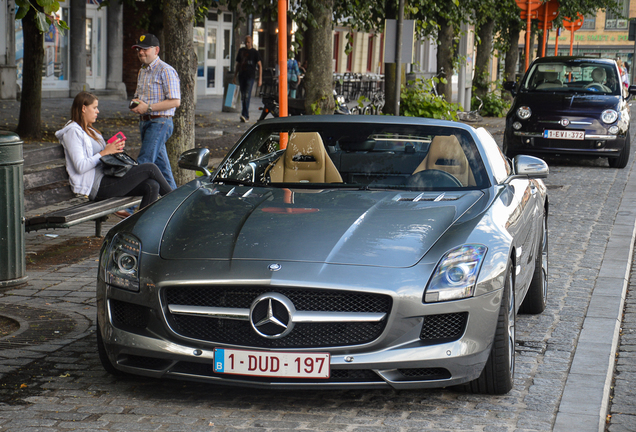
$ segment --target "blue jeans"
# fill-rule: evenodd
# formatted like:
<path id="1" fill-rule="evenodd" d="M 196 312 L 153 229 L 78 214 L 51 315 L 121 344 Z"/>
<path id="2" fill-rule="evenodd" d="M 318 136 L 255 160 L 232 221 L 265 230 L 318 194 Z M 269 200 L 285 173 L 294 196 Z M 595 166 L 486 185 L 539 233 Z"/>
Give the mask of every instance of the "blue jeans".
<path id="1" fill-rule="evenodd" d="M 137 160 L 140 164 L 150 162 L 155 163 L 172 189 L 176 189 L 176 184 L 172 173 L 165 143 L 172 134 L 173 130 L 173 122 L 171 117 L 166 118 L 162 117 L 144 121 L 140 121 L 139 125 L 142 143 L 139 155 Z"/>
<path id="2" fill-rule="evenodd" d="M 245 119 L 249 119 L 249 108 L 252 88 L 255 80 L 254 78 L 249 79 L 243 79 L 239 78 L 239 84 L 241 93 L 242 109 L 242 115 Z"/>

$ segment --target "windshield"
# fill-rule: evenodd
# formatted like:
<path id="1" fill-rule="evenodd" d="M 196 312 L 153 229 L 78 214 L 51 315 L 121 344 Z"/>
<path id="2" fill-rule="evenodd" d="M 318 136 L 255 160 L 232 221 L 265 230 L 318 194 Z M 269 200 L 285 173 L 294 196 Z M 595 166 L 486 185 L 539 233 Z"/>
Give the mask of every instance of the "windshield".
<path id="1" fill-rule="evenodd" d="M 480 189 L 489 186 L 486 171 L 472 136 L 465 130 L 453 127 L 364 123 L 299 123 L 293 126 L 276 124 L 258 126 L 246 136 L 221 168 L 215 180 L 229 182 L 287 187 L 291 182 L 294 187 L 317 188 L 352 188 L 426 190 Z"/>
<path id="2" fill-rule="evenodd" d="M 555 62 L 534 64 L 522 85 L 522 90 L 533 92 L 581 92 L 620 95 L 621 89 L 616 66 L 612 63 L 553 61 Z"/>

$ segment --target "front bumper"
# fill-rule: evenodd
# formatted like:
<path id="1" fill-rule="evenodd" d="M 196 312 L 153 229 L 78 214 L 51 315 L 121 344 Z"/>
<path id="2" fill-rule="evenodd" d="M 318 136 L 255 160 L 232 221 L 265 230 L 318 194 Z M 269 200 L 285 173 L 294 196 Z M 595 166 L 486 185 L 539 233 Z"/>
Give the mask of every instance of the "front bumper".
<path id="1" fill-rule="evenodd" d="M 175 334 L 167 324 L 160 310 L 148 309 L 145 329 L 141 328 L 143 320 L 137 322 L 137 329 L 124 328 L 113 315 L 111 304 L 116 301 L 130 302 L 136 300 L 134 295 L 102 284 L 103 300 L 98 299 L 98 327 L 110 360 L 116 369 L 133 374 L 160 378 L 164 377 L 244 386 L 278 388 L 388 388 L 401 389 L 443 387 L 465 383 L 475 379 L 479 376 L 489 355 L 501 298 L 501 290 L 492 291 L 478 297 L 446 303 L 413 305 L 396 298 L 384 332 L 378 339 L 369 343 L 355 346 L 323 347 L 312 349 L 268 349 L 235 344 L 203 342 Z M 331 356 L 331 377 L 327 379 L 302 379 L 253 377 L 216 373 L 213 369 L 215 348 L 236 348 L 275 352 L 280 351 L 329 352 Z M 422 327 L 426 316 L 465 313 L 467 318 L 463 332 L 456 340 L 434 344 L 422 340 Z"/>

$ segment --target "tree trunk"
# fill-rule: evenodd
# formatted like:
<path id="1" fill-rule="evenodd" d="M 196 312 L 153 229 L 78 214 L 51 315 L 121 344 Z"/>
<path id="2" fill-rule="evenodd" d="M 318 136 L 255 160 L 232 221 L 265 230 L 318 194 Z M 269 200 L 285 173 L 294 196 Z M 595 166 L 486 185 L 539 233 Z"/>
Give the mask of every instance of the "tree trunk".
<path id="1" fill-rule="evenodd" d="M 389 115 L 399 115 L 399 113 L 394 113 L 395 103 L 395 87 L 397 83 L 396 76 L 397 66 L 396 68 L 396 63 L 384 63 L 384 96 L 385 102 L 383 108 L 383 113 Z M 386 10 L 386 20 L 390 19 L 397 20 L 398 16 L 398 1 L 393 2 L 386 2 L 385 6 Z M 381 59 L 382 62 L 385 59 Z"/>
<path id="2" fill-rule="evenodd" d="M 505 55 L 504 68 L 504 81 L 516 81 L 516 75 L 517 65 L 519 58 L 519 47 L 520 25 L 518 24 L 512 24 L 509 28 L 509 35 L 510 45 Z M 512 95 L 508 92 L 504 92 L 504 98 L 510 101 L 512 100 Z"/>
<path id="3" fill-rule="evenodd" d="M 437 60 L 438 74 L 443 70 L 444 74 L 440 75 L 447 80 L 447 84 L 440 83 L 438 86 L 438 93 L 444 96 L 447 102 L 452 102 L 452 87 L 453 65 L 452 61 L 453 57 L 454 37 L 454 29 L 451 22 L 443 18 L 440 17 L 438 35 L 438 41 Z"/>
<path id="4" fill-rule="evenodd" d="M 477 33 L 480 41 L 477 47 L 477 50 L 475 62 L 475 79 L 473 83 L 475 90 L 475 95 L 483 99 L 490 90 L 491 80 L 488 68 L 490 63 L 493 45 L 493 30 L 495 22 L 493 18 L 490 18 L 479 28 Z"/>
<path id="5" fill-rule="evenodd" d="M 18 127 L 16 133 L 23 139 L 40 140 L 42 135 L 41 120 L 42 82 L 42 71 L 44 59 L 44 51 L 43 38 L 36 24 L 36 17 L 32 7 L 27 14 L 22 20 L 24 44 L 23 74 Z"/>
<path id="6" fill-rule="evenodd" d="M 176 111 L 173 118 L 174 126 L 173 134 L 166 144 L 174 177 L 177 185 L 181 185 L 193 179 L 195 174 L 191 171 L 180 170 L 177 165 L 179 155 L 185 151 L 195 147 L 195 105 L 194 101 L 195 83 L 195 78 L 197 63 L 194 49 L 192 32 L 194 17 L 194 2 L 187 0 L 166 0 L 164 4 L 164 36 L 163 60 L 175 68 L 180 78 L 181 98 L 180 106 Z"/>
<path id="7" fill-rule="evenodd" d="M 333 48 L 332 36 L 333 24 L 332 20 L 334 0 L 309 0 L 308 5 L 309 12 L 316 18 L 317 27 L 309 26 L 307 33 L 307 49 L 308 67 L 305 86 L 306 91 L 305 104 L 305 111 L 310 114 L 333 114 L 335 106 L 333 95 L 333 81 L 332 58 Z"/>

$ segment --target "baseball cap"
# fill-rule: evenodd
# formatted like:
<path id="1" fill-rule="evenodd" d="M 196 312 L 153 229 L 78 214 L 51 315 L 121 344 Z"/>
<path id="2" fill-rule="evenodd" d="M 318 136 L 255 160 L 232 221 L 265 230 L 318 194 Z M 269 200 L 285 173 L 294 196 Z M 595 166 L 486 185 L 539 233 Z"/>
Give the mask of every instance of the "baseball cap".
<path id="1" fill-rule="evenodd" d="M 137 43 L 131 47 L 134 48 L 141 48 L 146 49 L 150 47 L 159 47 L 160 45 L 158 38 L 155 35 L 151 34 L 145 34 L 141 36 L 140 36 Z"/>

